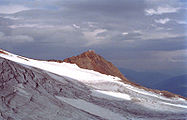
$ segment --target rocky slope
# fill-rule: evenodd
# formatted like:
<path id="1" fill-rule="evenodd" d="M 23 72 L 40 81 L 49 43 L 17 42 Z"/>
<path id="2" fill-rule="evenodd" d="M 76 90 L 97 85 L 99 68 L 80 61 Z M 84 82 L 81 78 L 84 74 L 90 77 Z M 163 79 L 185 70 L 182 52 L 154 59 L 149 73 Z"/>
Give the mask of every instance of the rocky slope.
<path id="1" fill-rule="evenodd" d="M 76 87 L 78 84 L 74 84 L 62 77 L 61 78 L 63 82 L 60 82 L 51 77 L 46 73 L 38 69 L 23 66 L 10 61 L 5 59 L 0 58 L 0 73 L 1 71 L 0 80 L 0 97 L 1 95 L 0 104 L 0 120 L 56 120 L 71 119 L 75 119 L 75 120 L 80 118 L 84 120 L 91 119 L 101 120 L 102 118 L 96 116 L 74 107 L 64 102 L 57 99 L 54 95 L 59 95 L 63 93 L 63 96 L 67 96 L 70 98 L 75 96 L 75 94 L 80 94 L 81 91 L 85 96 L 90 92 L 83 85 L 79 85 L 79 89 L 83 89 L 85 92 L 78 90 Z"/>
<path id="2" fill-rule="evenodd" d="M 19 56 L 0 50 L 0 98 L 0 120 L 73 120 L 106 120 L 135 120 L 144 119 L 151 120 L 183 119 L 187 119 L 187 101 L 179 97 L 172 98 L 168 98 L 156 93 L 149 91 L 121 82 L 120 78 L 85 69 L 80 68 L 73 64 L 43 61 L 35 60 Z"/>

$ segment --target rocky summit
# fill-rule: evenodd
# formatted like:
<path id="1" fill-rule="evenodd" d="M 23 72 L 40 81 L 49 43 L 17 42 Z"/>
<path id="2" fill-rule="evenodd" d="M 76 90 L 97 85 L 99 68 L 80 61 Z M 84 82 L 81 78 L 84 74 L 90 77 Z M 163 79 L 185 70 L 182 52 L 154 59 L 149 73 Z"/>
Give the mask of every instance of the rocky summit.
<path id="1" fill-rule="evenodd" d="M 77 65 L 81 68 L 92 70 L 108 75 L 110 75 L 118 77 L 124 80 L 127 80 L 124 76 L 118 69 L 117 67 L 116 67 L 110 62 L 106 60 L 102 57 L 100 55 L 96 54 L 94 50 L 89 50 L 77 56 L 74 56 L 63 60 L 63 62 L 72 63 Z"/>

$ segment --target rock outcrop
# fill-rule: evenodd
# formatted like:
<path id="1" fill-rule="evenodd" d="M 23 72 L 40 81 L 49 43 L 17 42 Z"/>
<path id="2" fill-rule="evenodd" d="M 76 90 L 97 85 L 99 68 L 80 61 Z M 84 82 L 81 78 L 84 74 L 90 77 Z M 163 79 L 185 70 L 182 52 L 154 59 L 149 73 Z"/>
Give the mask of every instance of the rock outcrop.
<path id="1" fill-rule="evenodd" d="M 110 62 L 106 60 L 102 57 L 101 56 L 96 54 L 93 50 L 88 50 L 88 51 L 81 54 L 80 55 L 71 57 L 63 60 L 63 62 L 72 63 L 77 65 L 81 68 L 92 70 L 108 75 L 110 75 L 118 77 L 124 80 L 127 80 L 125 76 L 124 78 L 124 75 L 119 71 L 117 67 L 116 67 Z"/>

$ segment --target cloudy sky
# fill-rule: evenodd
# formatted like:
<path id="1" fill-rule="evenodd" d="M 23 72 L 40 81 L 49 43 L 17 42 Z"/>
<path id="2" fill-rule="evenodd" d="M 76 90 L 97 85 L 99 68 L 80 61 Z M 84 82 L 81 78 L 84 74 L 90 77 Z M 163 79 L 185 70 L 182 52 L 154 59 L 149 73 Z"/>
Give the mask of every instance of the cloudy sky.
<path id="1" fill-rule="evenodd" d="M 187 31 L 187 1 L 185 0 L 0 0 L 0 46 L 1 48 L 17 54 L 33 58 L 42 59 L 63 59 L 72 55 L 76 55 L 89 49 L 94 49 L 96 52 L 112 62 L 118 67 L 127 68 L 139 71 L 152 71 L 169 72 L 173 74 L 184 73 L 187 69 Z"/>

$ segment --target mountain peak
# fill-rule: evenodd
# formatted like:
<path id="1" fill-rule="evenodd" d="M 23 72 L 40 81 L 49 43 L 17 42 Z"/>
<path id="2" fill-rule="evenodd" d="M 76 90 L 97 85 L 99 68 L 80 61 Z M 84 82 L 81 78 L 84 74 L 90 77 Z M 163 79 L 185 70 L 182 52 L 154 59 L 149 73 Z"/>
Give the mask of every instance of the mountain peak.
<path id="1" fill-rule="evenodd" d="M 91 53 L 95 53 L 95 51 L 91 49 L 90 49 L 87 51 L 85 52 Z"/>
<path id="2" fill-rule="evenodd" d="M 77 56 L 84 57 L 84 56 L 91 57 L 92 55 L 92 57 L 96 56 L 95 57 L 100 55 L 96 54 L 94 50 L 88 50 L 88 51 L 81 53 L 83 54 L 81 54 Z"/>
<path id="3" fill-rule="evenodd" d="M 96 54 L 94 50 L 89 50 L 77 56 L 74 56 L 63 60 L 63 62 L 71 63 L 75 64 L 81 68 L 92 70 L 108 75 L 110 75 L 118 77 L 124 80 L 127 80 L 123 75 L 118 69 L 117 67 L 116 67 L 110 62 L 105 59 L 101 56 L 97 54 Z"/>

